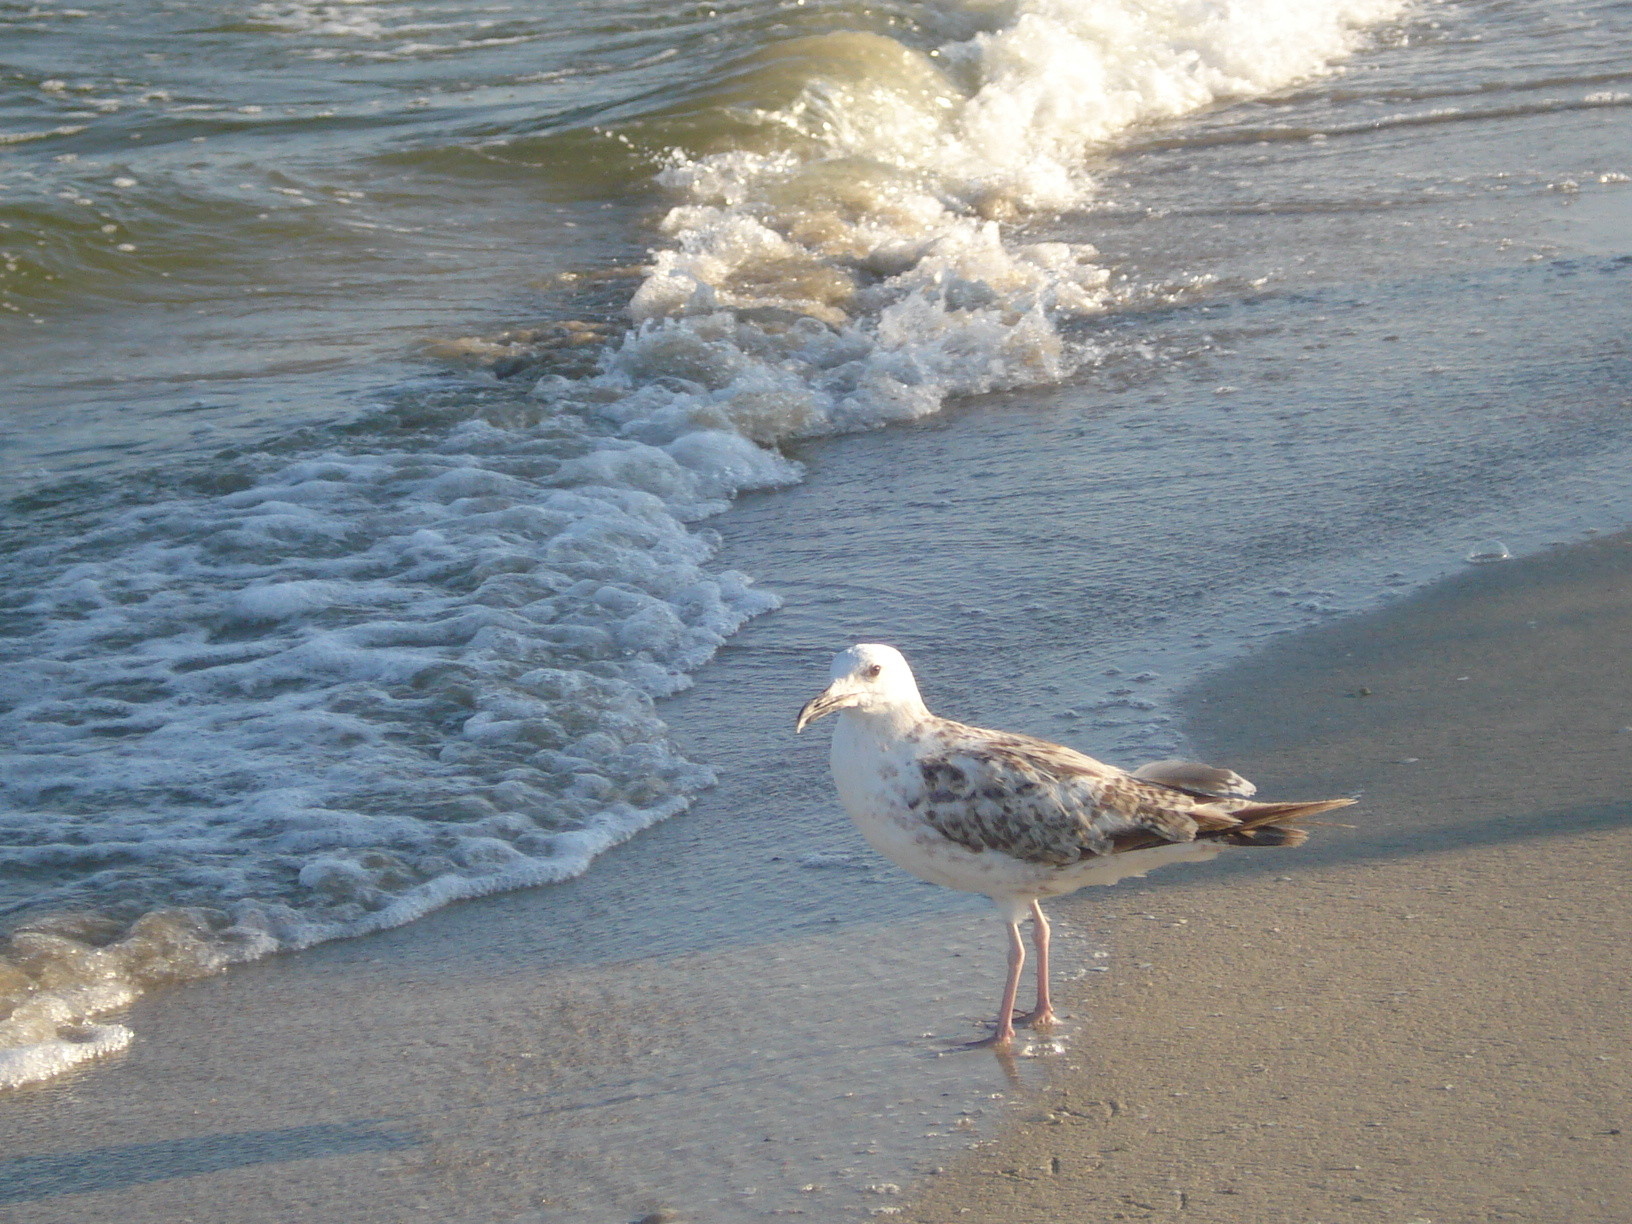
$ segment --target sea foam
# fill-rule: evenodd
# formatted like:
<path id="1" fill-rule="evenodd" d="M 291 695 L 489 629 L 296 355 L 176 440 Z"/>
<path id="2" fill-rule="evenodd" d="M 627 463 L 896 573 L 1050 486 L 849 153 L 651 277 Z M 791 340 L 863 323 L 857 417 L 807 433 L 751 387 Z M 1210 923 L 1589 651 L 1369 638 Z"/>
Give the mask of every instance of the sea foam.
<path id="1" fill-rule="evenodd" d="M 553 405 L 613 422 L 623 436 L 665 446 L 699 426 L 735 432 L 760 444 L 917 418 L 937 411 L 947 397 L 1059 381 L 1090 352 L 1068 340 L 1071 321 L 1114 306 L 1109 273 L 1092 244 L 1017 240 L 1009 222 L 1085 204 L 1094 197 L 1088 159 L 1135 126 L 1171 119 L 1221 101 L 1260 95 L 1325 70 L 1354 50 L 1364 28 L 1401 12 L 1392 0 L 1211 4 L 1026 0 L 994 27 L 942 46 L 918 50 L 879 34 L 843 32 L 801 38 L 756 53 L 723 90 L 718 105 L 741 125 L 743 74 L 773 96 L 798 86 L 791 104 L 750 113 L 736 148 L 699 155 L 675 152 L 660 180 L 680 198 L 661 224 L 670 238 L 628 306 L 634 327 L 608 354 L 599 378 L 544 380 L 537 392 Z"/>

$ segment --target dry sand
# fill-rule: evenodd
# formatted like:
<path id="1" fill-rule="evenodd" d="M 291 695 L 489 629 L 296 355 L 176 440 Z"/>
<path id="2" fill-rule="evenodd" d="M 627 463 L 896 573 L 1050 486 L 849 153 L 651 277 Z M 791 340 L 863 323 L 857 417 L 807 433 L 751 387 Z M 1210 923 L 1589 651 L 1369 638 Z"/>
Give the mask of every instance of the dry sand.
<path id="1" fill-rule="evenodd" d="M 921 1224 L 1172 1219 L 1223 1224 L 1439 1224 L 1507 1220 L 1536 1224 L 1623 1224 L 1632 1218 L 1632 770 L 1632 540 L 1624 537 L 1470 572 L 1390 610 L 1298 637 L 1211 680 L 1194 697 L 1193 742 L 1251 776 L 1274 798 L 1363 792 L 1361 806 L 1336 815 L 1355 827 L 1318 829 L 1305 850 L 1238 855 L 1204 872 L 1084 895 L 1056 908 L 1078 923 L 1117 930 L 1122 956 L 1070 1001 L 1076 1066 L 1031 1100 L 1001 1140 L 928 1180 L 899 1219 Z"/>

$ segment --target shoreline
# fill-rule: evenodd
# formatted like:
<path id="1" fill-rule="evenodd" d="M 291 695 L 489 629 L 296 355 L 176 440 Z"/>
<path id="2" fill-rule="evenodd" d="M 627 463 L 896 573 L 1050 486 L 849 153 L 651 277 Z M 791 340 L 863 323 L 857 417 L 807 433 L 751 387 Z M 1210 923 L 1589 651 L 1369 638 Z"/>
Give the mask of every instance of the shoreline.
<path id="1" fill-rule="evenodd" d="M 1272 798 L 1364 792 L 1363 806 L 1295 852 L 1246 852 L 1054 904 L 1065 1051 L 1005 1064 L 983 1053 L 936 1057 L 978 1030 L 1001 974 L 1001 944 L 984 900 L 915 884 L 870 854 L 831 808 L 819 739 L 791 741 L 786 724 L 815 673 L 788 653 L 810 626 L 760 621 L 666 712 L 702 740 L 733 740 L 734 766 L 699 808 L 609 853 L 600 870 L 556 886 L 474 900 L 366 939 L 326 945 L 145 999 L 131 1052 L 0 1102 L 22 1140 L 1 1169 L 18 1224 L 62 1224 L 98 1212 L 159 1224 L 231 1213 L 245 1224 L 322 1214 L 392 1224 L 411 1212 L 478 1224 L 504 1219 L 594 1224 L 658 1212 L 699 1224 L 791 1214 L 861 1220 L 886 1207 L 894 1219 L 1011 1224 L 1087 1209 L 1116 1219 L 1216 1219 L 1221 1224 L 1372 1224 L 1385 1207 L 1436 1223 L 1511 1218 L 1529 1224 L 1610 1224 L 1618 1207 L 1531 1197 L 1515 1215 L 1457 1198 L 1495 1160 L 1560 1197 L 1582 1180 L 1583 1167 L 1537 1168 L 1533 1160 L 1620 1142 L 1605 1094 L 1572 1133 L 1566 1111 L 1588 1082 L 1625 1086 L 1624 1042 L 1602 1027 L 1630 1012 L 1618 998 L 1596 1007 L 1602 1043 L 1570 1062 L 1581 1015 L 1559 1022 L 1554 1004 L 1608 988 L 1594 961 L 1558 977 L 1585 883 L 1601 889 L 1605 854 L 1625 853 L 1628 819 L 1611 794 L 1579 809 L 1565 834 L 1521 803 L 1599 776 L 1624 753 L 1632 694 L 1593 654 L 1631 630 L 1632 535 L 1466 572 L 1383 610 L 1284 638 L 1191 689 L 1189 732 L 1201 756 L 1244 770 Z M 1535 761 L 1518 752 L 1531 793 L 1477 763 L 1495 723 L 1470 738 L 1440 707 L 1468 692 L 1489 709 L 1556 710 L 1560 661 L 1537 648 L 1530 618 L 1577 664 L 1569 693 L 1598 691 L 1599 735 L 1556 757 L 1544 736 Z M 1522 953 L 1517 976 L 1476 962 L 1478 930 L 1498 931 Z M 1513 1040 L 1489 1033 L 1482 998 L 1530 1026 Z M 1511 1114 L 1516 1146 L 1490 1151 L 1500 1127 L 1463 1107 Z M 1608 903 L 1600 960 L 1627 956 L 1610 927 L 1627 912 Z M 1443 812 L 1415 792 L 1428 779 L 1450 790 L 1459 805 Z M 1565 905 L 1562 917 L 1525 904 L 1530 880 Z M 1528 1112 L 1515 1113 L 1490 1075 L 1516 1076 Z M 1488 828 L 1466 814 L 1493 795 L 1509 805 Z M 1454 1009 L 1443 999 L 1445 962 L 1456 964 Z M 1568 986 L 1537 1003 L 1529 981 Z"/>
<path id="2" fill-rule="evenodd" d="M 1056 1218 L 1209 1220 L 1225 1224 L 1523 1221 L 1527 1224 L 1618 1224 L 1632 1195 L 1632 1059 L 1632 918 L 1626 877 L 1632 814 L 1621 792 L 1632 735 L 1632 689 L 1623 646 L 1632 634 L 1632 534 L 1470 571 L 1384 610 L 1295 636 L 1205 680 L 1191 691 L 1189 733 L 1203 756 L 1246 771 L 1270 797 L 1362 792 L 1362 804 L 1295 853 L 1230 856 L 1209 870 L 1076 897 L 1054 908 L 1070 923 L 1113 934 L 1113 970 L 1069 998 L 1074 1055 L 999 1140 L 924 1183 L 900 1218 L 922 1224 L 1004 1222 Z"/>

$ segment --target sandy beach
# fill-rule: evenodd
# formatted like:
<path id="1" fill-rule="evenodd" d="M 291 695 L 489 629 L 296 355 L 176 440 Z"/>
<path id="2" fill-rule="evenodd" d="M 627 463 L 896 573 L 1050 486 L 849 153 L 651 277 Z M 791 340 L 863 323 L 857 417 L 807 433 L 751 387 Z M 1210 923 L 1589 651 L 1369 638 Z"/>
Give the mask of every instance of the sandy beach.
<path id="1" fill-rule="evenodd" d="M 1177 1219 L 1229 1224 L 1523 1221 L 1527 1224 L 1618 1224 L 1632 1201 L 1632 910 L 1628 904 L 1632 816 L 1625 794 L 1632 740 L 1632 541 L 1624 537 L 1470 572 L 1394 609 L 1300 636 L 1210 680 L 1194 695 L 1192 733 L 1200 748 L 1243 769 L 1277 796 L 1360 792 L 1363 803 L 1297 853 L 1236 856 L 1209 871 L 1148 881 L 1058 905 L 1069 921 L 1116 934 L 1131 959 L 1072 998 L 1074 1060 L 1002 1138 L 929 1181 L 902 1218 L 918 1222 Z"/>

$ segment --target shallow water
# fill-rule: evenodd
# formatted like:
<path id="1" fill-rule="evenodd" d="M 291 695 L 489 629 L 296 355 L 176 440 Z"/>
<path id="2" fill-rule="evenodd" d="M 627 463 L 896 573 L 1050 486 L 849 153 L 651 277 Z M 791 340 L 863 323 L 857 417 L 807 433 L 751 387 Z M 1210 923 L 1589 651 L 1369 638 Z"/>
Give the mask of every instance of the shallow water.
<path id="1" fill-rule="evenodd" d="M 8 551 L 4 899 L 17 923 L 71 910 L 15 945 L 19 1079 L 129 1039 L 119 1026 L 76 1028 L 148 983 L 410 919 L 454 898 L 565 877 L 748 760 L 657 707 L 726 641 L 818 678 L 827 651 L 859 636 L 899 642 L 946 713 L 1073 738 L 1119 760 L 1173 749 L 1168 694 L 1260 637 L 1368 604 L 1444 571 L 1492 536 L 1515 552 L 1625 520 L 1627 185 L 1625 17 L 1612 5 L 1565 13 L 1527 4 L 1261 6 L 1234 23 L 1129 3 L 1106 11 L 1061 4 L 904 10 L 813 5 L 651 11 L 340 5 L 10 11 L 5 137 Z M 892 422 L 884 435 L 812 441 Z"/>

